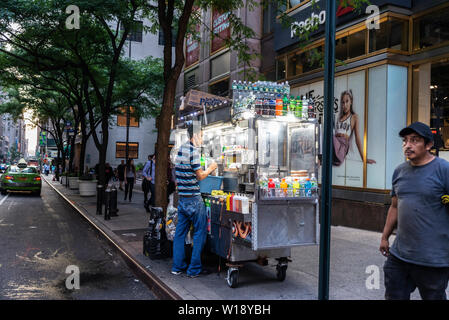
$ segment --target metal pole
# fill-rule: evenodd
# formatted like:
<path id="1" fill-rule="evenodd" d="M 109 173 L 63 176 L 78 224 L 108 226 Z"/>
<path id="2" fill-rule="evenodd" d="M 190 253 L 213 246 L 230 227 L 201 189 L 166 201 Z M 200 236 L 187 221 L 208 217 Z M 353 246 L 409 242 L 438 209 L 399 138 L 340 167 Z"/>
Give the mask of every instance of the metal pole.
<path id="1" fill-rule="evenodd" d="M 336 9 L 336 0 L 327 0 L 327 10 L 326 14 L 327 18 L 325 36 L 325 62 L 324 85 L 324 115 L 323 152 L 321 200 L 320 249 L 319 278 L 319 291 L 318 296 L 319 300 L 329 300 L 329 282 L 330 248 L 330 238 L 332 194 L 332 133 L 333 115 L 334 93 L 335 57 Z"/>

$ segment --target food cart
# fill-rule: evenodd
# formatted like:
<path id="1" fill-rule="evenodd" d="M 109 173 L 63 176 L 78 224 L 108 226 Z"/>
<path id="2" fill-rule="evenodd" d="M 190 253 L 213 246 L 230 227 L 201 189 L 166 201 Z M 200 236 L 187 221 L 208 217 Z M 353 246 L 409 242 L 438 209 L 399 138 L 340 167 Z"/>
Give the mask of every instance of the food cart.
<path id="1" fill-rule="evenodd" d="M 318 190 L 315 177 L 318 177 L 319 127 L 317 121 L 310 112 L 306 117 L 298 117 L 297 113 L 287 110 L 281 115 L 259 114 L 254 107 L 254 101 L 249 100 L 247 107 L 238 109 L 226 103 L 201 111 L 179 114 L 175 132 L 175 150 L 183 143 L 187 141 L 186 120 L 192 119 L 201 121 L 203 132 L 203 143 L 201 155 L 202 166 L 207 167 L 212 160 L 219 165 L 214 175 L 200 182 L 201 191 L 208 211 L 208 245 L 213 253 L 226 260 L 228 285 L 233 288 L 238 285 L 239 269 L 244 263 L 256 261 L 263 265 L 267 265 L 269 259 L 277 259 L 276 274 L 278 281 L 284 281 L 292 247 L 318 244 L 319 235 L 318 222 L 319 213 Z"/>

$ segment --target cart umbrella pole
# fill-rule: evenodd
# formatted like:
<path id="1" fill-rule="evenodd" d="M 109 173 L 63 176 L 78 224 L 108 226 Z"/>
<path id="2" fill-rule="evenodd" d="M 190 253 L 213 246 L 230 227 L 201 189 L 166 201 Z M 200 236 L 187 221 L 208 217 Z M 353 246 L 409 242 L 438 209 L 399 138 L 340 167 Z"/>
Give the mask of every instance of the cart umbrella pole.
<path id="1" fill-rule="evenodd" d="M 318 296 L 319 300 L 329 300 L 329 277 L 330 255 L 330 237 L 332 198 L 332 125 L 333 115 L 334 93 L 335 57 L 336 9 L 336 0 L 327 0 L 327 6 L 325 36 L 325 55 L 324 92 L 324 121 L 323 144 L 322 173 L 321 198 L 320 246 L 319 279 L 319 291 Z"/>

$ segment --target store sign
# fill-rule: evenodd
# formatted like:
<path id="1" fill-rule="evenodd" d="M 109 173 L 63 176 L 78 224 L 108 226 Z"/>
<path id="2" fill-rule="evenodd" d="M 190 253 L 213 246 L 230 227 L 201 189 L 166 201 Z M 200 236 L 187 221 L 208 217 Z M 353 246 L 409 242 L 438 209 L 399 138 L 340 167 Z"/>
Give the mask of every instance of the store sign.
<path id="1" fill-rule="evenodd" d="M 209 107 L 215 107 L 219 105 L 226 104 L 230 102 L 230 100 L 226 98 L 195 90 L 190 90 L 187 94 L 184 103 L 184 105 L 196 108 Z"/>
<path id="2" fill-rule="evenodd" d="M 212 15 L 212 31 L 214 35 L 211 42 L 211 52 L 215 52 L 223 48 L 226 44 L 226 39 L 230 38 L 230 31 L 229 12 L 222 13 L 214 8 Z"/>
<path id="3" fill-rule="evenodd" d="M 324 26 L 327 19 L 327 1 L 316 0 L 314 5 L 304 5 L 289 13 L 294 21 L 290 26 L 286 27 L 277 19 L 274 29 L 274 48 L 277 51 L 297 43 L 301 40 L 299 36 L 305 32 L 310 32 L 308 37 L 315 37 L 323 35 L 325 30 Z M 340 0 L 336 15 L 336 27 L 340 26 L 352 21 L 365 17 L 368 19 L 371 13 L 366 13 L 366 8 L 369 4 L 364 4 L 359 11 L 350 6 L 344 6 L 344 1 Z M 406 8 L 411 8 L 411 0 L 370 0 L 370 4 L 380 7 L 390 4 L 400 6 Z"/>
<path id="4" fill-rule="evenodd" d="M 189 34 L 186 38 L 186 57 L 185 68 L 186 68 L 194 64 L 199 61 L 200 49 L 200 42 L 197 40 L 195 40 L 193 35 Z M 200 33 L 200 26 L 198 23 L 195 27 L 195 33 L 198 34 Z"/>

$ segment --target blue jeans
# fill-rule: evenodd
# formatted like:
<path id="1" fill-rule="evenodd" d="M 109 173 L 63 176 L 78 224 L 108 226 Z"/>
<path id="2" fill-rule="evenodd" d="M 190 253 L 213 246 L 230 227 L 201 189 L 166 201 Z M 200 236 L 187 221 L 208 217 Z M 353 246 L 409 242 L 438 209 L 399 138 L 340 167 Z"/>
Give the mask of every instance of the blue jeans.
<path id="1" fill-rule="evenodd" d="M 423 300 L 446 300 L 446 295 L 445 291 L 448 285 L 449 275 L 449 267 L 429 267 L 417 265 L 403 261 L 390 254 L 387 259 L 384 265 L 385 285 L 386 290 L 385 295 L 385 300 L 410 300 L 410 295 L 417 287 Z"/>
<path id="2" fill-rule="evenodd" d="M 180 196 L 178 203 L 178 220 L 175 235 L 173 242 L 173 262 L 172 271 L 183 271 L 187 269 L 187 274 L 193 276 L 198 274 L 202 271 L 201 254 L 206 239 L 207 231 L 206 229 L 207 225 L 206 210 L 201 196 L 187 197 Z M 188 267 L 185 261 L 185 250 L 184 246 L 185 242 L 185 238 L 190 228 L 191 224 L 193 224 L 194 231 L 193 236 L 193 250 L 190 264 Z"/>

